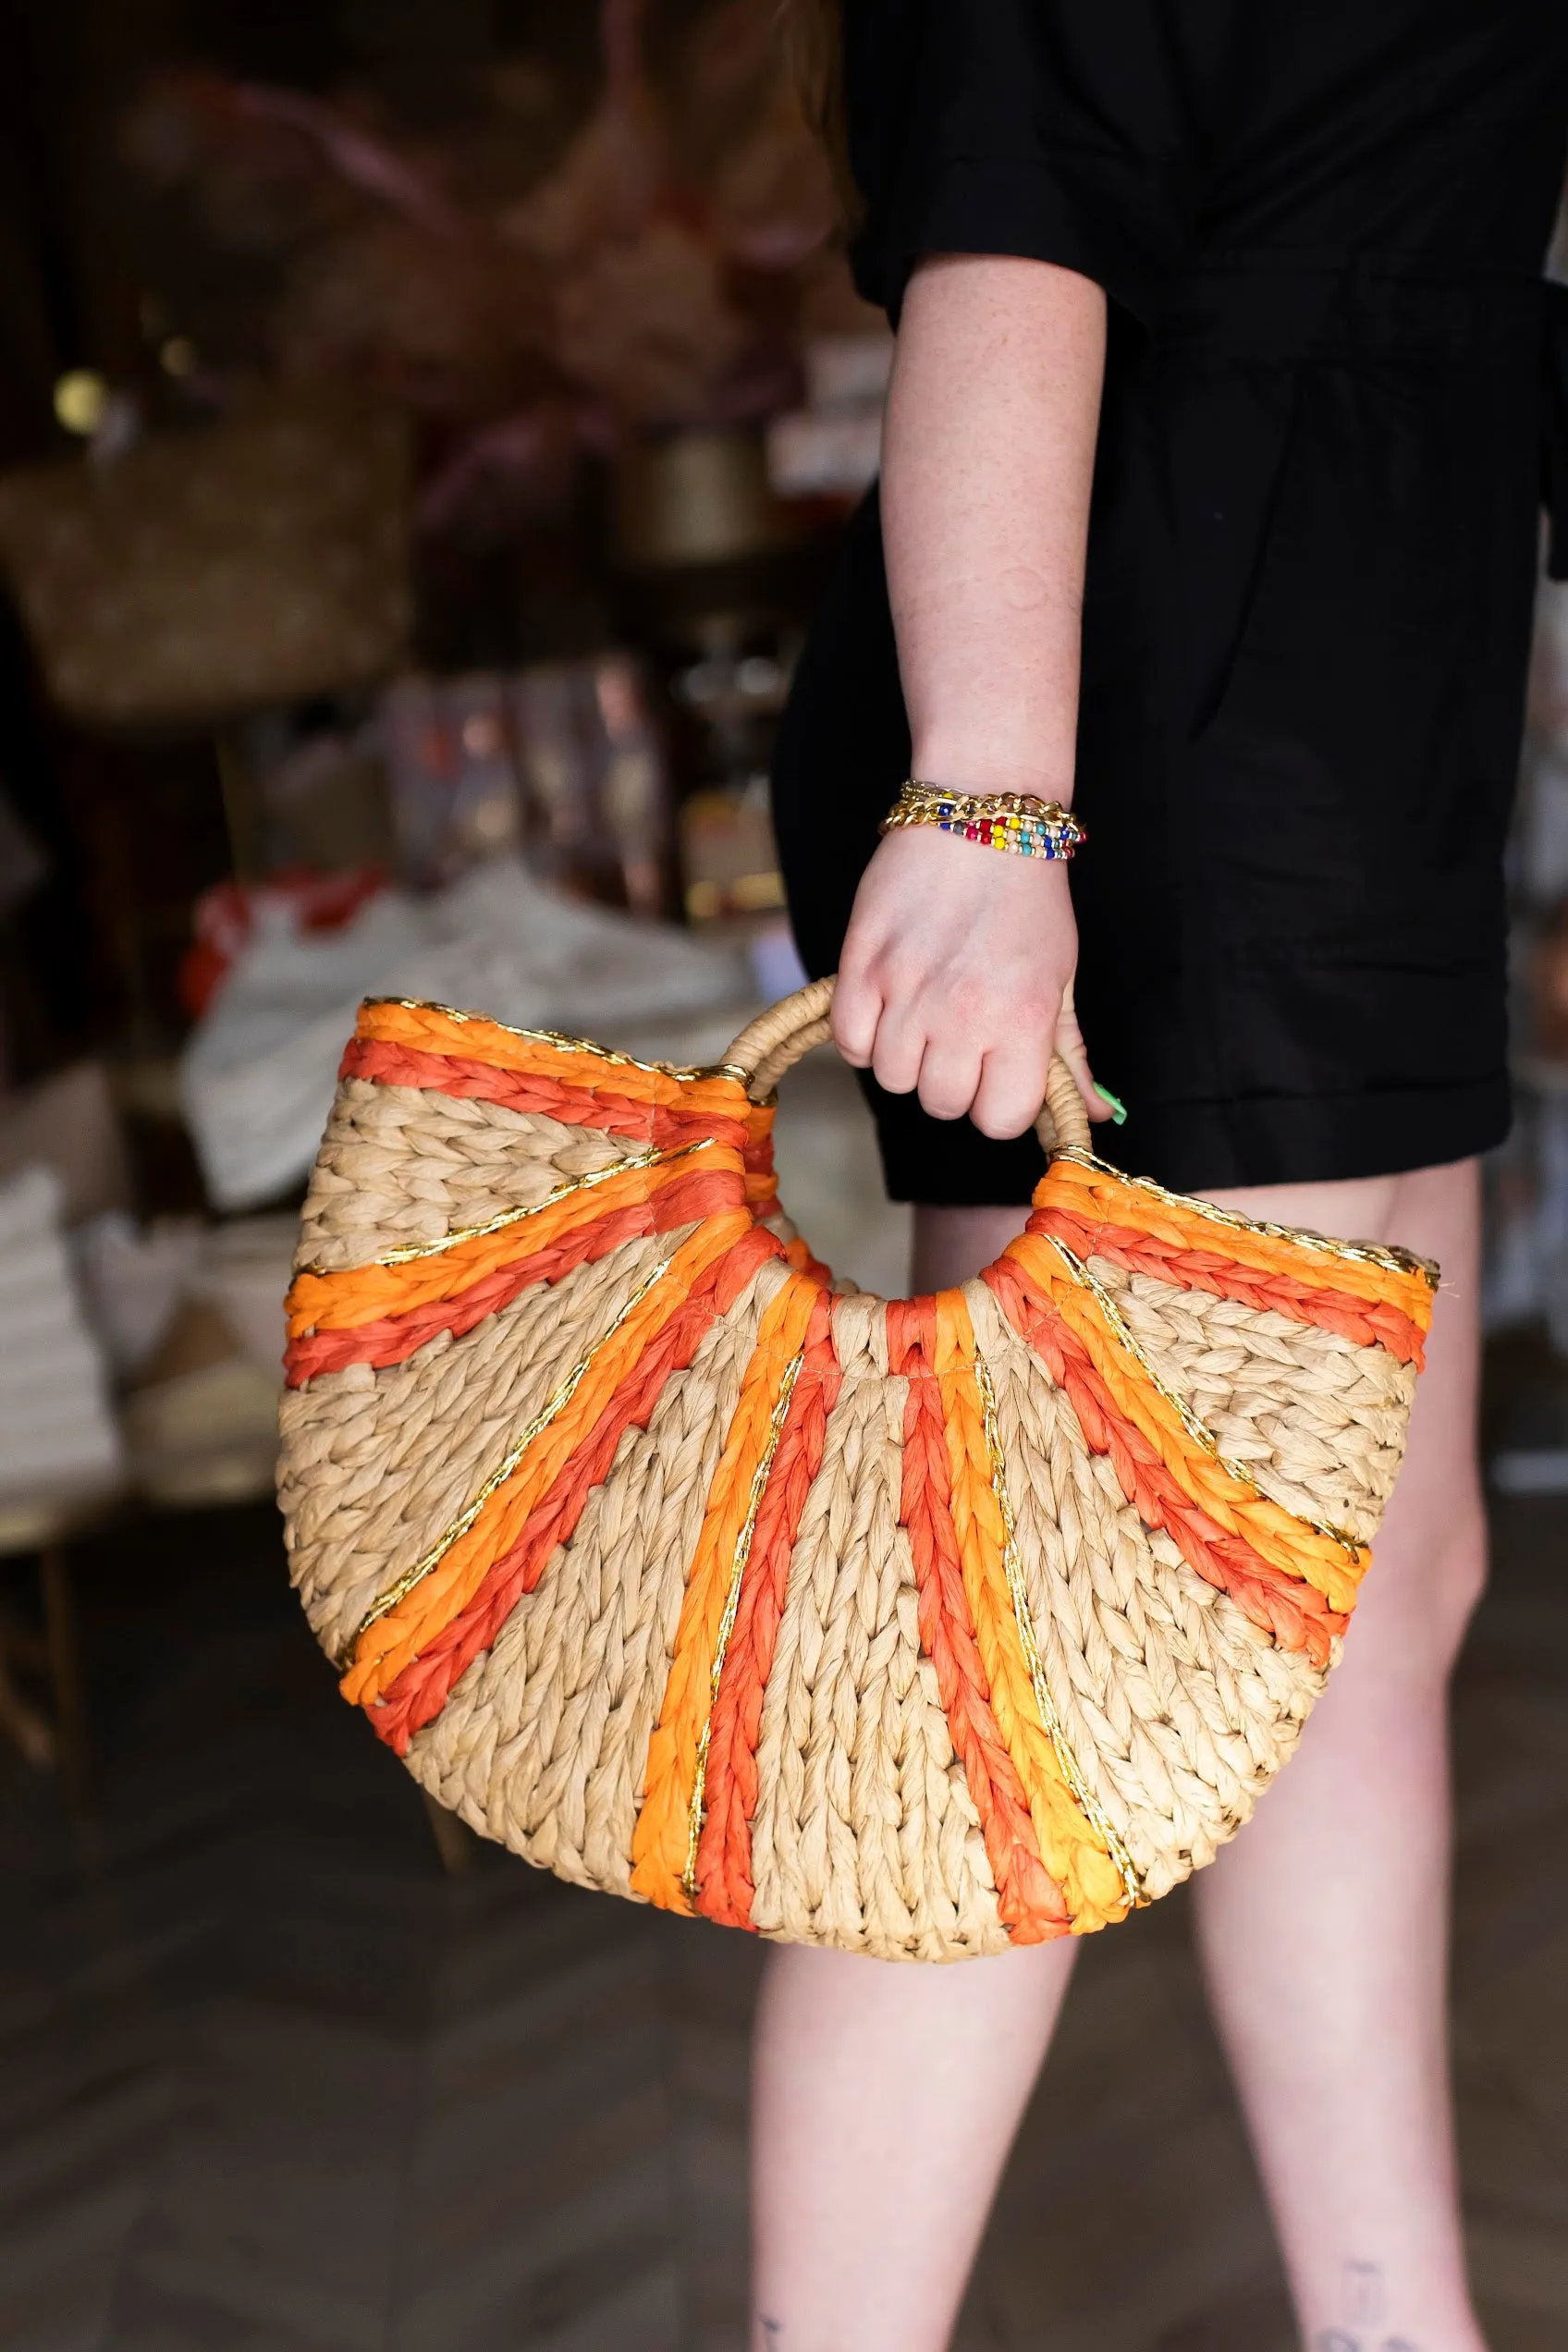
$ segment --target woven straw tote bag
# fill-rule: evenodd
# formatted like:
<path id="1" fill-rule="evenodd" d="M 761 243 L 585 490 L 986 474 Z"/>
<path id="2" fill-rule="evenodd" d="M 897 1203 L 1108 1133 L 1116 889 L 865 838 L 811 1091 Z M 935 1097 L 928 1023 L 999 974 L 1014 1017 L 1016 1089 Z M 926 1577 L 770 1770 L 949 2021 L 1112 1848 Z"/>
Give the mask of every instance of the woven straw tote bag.
<path id="1" fill-rule="evenodd" d="M 835 1284 L 781 1214 L 772 1168 L 773 1085 L 828 1029 L 826 981 L 754 1022 L 717 1069 L 673 1070 L 436 1006 L 375 999 L 362 1007 L 307 1200 L 289 1317 L 281 1489 L 294 1582 L 349 1697 L 430 1793 L 478 1830 L 568 1879 L 778 1937 L 883 1955 L 947 1960 L 1100 1927 L 1162 1893 L 1217 1852 L 1288 1757 L 1335 1658 L 1400 1460 L 1437 1270 L 1402 1252 L 1279 1231 L 1129 1179 L 1092 1157 L 1081 1099 L 1059 1062 L 1041 1129 L 1052 1156 L 1023 1232 L 981 1277 L 936 1296 L 889 1302 Z"/>

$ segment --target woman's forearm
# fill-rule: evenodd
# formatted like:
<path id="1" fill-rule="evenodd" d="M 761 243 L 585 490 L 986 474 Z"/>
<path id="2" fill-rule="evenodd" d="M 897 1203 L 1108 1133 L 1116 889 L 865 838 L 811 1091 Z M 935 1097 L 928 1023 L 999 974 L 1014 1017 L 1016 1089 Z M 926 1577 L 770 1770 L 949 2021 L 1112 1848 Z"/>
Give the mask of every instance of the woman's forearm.
<path id="1" fill-rule="evenodd" d="M 1084 549 L 1104 361 L 1105 295 L 1090 279 L 1050 264 L 1010 258 L 956 256 L 929 260 L 913 276 L 904 302 L 884 440 L 883 512 L 888 573 L 916 776 L 973 790 L 1023 790 L 1067 802 L 1072 784 Z"/>
<path id="2" fill-rule="evenodd" d="M 889 585 L 916 777 L 961 789 L 1026 791 L 1067 802 L 1072 790 L 1085 541 L 1104 354 L 1104 298 L 1097 286 L 1055 266 L 1012 260 L 953 258 L 926 263 L 912 281 L 904 305 L 888 418 L 882 498 Z M 920 827 L 885 838 L 862 879 L 843 949 L 833 1024 L 841 1051 L 894 1093 L 913 1090 L 936 1117 L 970 1116 L 989 1135 L 1019 1134 L 1039 1111 L 1052 1048 L 1066 1055 L 1094 1116 L 1103 1115 L 1072 1008 L 1077 938 L 1063 864 L 1016 858 Z"/>

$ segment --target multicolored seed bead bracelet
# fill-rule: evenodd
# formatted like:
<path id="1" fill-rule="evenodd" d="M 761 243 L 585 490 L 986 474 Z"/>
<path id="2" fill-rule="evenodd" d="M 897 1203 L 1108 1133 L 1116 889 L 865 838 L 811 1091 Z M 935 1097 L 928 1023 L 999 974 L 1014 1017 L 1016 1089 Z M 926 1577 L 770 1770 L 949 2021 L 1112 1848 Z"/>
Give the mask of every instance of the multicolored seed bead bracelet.
<path id="1" fill-rule="evenodd" d="M 1088 837 L 1080 822 L 1059 802 L 1014 793 L 976 794 L 961 792 L 911 779 L 901 788 L 898 801 L 882 824 L 882 832 L 914 827 L 933 827 L 976 843 L 1013 854 L 1067 861 Z"/>

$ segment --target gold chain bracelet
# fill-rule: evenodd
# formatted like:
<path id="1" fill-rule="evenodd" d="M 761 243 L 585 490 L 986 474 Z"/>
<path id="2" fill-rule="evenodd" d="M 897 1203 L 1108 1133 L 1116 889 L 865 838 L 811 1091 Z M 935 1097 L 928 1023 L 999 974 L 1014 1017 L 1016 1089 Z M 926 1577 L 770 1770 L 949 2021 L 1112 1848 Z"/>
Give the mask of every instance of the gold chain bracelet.
<path id="1" fill-rule="evenodd" d="M 902 786 L 898 800 L 880 827 L 881 832 L 928 826 L 1007 853 L 1066 861 L 1088 838 L 1082 823 L 1059 802 L 1011 792 L 987 794 L 961 792 L 911 779 Z"/>

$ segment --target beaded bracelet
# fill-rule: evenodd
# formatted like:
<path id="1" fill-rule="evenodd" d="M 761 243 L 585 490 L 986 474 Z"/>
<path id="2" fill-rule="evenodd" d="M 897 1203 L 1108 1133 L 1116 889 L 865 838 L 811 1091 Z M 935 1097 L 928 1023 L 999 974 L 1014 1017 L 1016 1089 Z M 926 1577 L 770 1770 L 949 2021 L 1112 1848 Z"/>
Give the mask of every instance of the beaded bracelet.
<path id="1" fill-rule="evenodd" d="M 901 788 L 898 801 L 881 826 L 881 832 L 926 825 L 988 847 L 1014 854 L 1066 861 L 1087 839 L 1083 825 L 1059 802 L 1014 793 L 978 794 L 960 792 L 911 779 Z"/>

